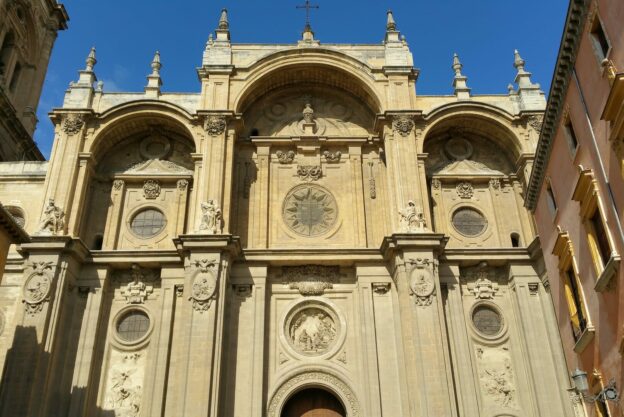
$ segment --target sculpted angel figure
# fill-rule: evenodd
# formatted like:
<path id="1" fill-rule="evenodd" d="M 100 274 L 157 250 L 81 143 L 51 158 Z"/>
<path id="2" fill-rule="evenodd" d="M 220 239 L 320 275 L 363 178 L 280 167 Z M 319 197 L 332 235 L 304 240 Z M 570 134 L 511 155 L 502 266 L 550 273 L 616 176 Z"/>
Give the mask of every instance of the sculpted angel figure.
<path id="1" fill-rule="evenodd" d="M 416 209 L 416 206 L 413 200 L 409 200 L 407 207 L 399 211 L 400 219 L 400 228 L 401 232 L 408 233 L 412 233 L 420 231 L 424 231 L 426 226 L 424 216 L 424 214 Z"/>
<path id="2" fill-rule="evenodd" d="M 201 204 L 202 216 L 202 220 L 200 226 L 200 231 L 206 233 L 211 234 L 215 234 L 220 233 L 220 229 L 222 218 L 222 214 L 221 210 L 217 204 L 211 199 L 206 202 Z"/>
<path id="3" fill-rule="evenodd" d="M 50 198 L 47 205 L 44 210 L 43 217 L 40 223 L 39 228 L 39 234 L 50 234 L 55 235 L 62 231 L 64 224 L 64 214 L 63 210 L 56 206 L 53 198 Z"/>

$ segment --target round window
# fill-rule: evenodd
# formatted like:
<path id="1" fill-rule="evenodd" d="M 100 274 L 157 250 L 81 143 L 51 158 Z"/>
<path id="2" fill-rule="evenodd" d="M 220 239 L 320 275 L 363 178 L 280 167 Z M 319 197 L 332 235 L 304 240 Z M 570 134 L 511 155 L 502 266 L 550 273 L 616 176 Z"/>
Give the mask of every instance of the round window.
<path id="1" fill-rule="evenodd" d="M 487 221 L 481 213 L 474 209 L 468 207 L 464 207 L 457 210 L 453 215 L 452 222 L 456 230 L 466 236 L 472 237 L 477 236 L 484 232 L 487 226 Z"/>
<path id="2" fill-rule="evenodd" d="M 472 315 L 473 322 L 478 331 L 487 336 L 493 336 L 498 334 L 502 329 L 502 319 L 499 313 L 494 309 L 488 306 L 480 305 L 475 308 Z"/>
<path id="3" fill-rule="evenodd" d="M 131 222 L 131 229 L 136 235 L 142 238 L 149 238 L 157 235 L 163 230 L 166 224 L 166 220 L 164 214 L 158 210 L 149 208 L 141 211 L 135 215 Z"/>
<path id="4" fill-rule="evenodd" d="M 117 323 L 116 328 L 118 336 L 123 340 L 127 342 L 133 342 L 139 340 L 147 334 L 150 324 L 150 320 L 146 313 L 140 310 L 132 310 L 122 316 Z"/>

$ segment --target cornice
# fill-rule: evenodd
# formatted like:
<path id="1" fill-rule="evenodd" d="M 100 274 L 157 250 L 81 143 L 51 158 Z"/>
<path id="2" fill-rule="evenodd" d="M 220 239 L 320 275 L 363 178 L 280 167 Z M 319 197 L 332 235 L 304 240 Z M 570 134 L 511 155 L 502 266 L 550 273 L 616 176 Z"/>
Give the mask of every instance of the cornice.
<path id="1" fill-rule="evenodd" d="M 574 67 L 588 12 L 590 0 L 571 0 L 568 10 L 561 42 L 549 93 L 549 97 L 544 117 L 543 125 L 538 143 L 532 172 L 524 205 L 530 210 L 534 212 L 541 187 L 543 183 L 546 169 L 552 148 L 553 139 L 557 131 L 569 83 Z"/>

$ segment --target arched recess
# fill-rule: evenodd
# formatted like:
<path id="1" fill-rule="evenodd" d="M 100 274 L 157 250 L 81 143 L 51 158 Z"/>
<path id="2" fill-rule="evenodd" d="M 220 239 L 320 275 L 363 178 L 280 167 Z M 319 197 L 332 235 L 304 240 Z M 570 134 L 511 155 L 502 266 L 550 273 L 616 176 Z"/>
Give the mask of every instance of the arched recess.
<path id="1" fill-rule="evenodd" d="M 187 209 L 188 193 L 191 187 L 195 165 L 192 156 L 196 151 L 196 143 L 190 124 L 191 119 L 176 107 L 143 102 L 129 104 L 112 109 L 99 118 L 98 131 L 85 143 L 85 150 L 91 153 L 94 163 L 90 178 L 81 230 L 82 239 L 93 249 L 162 249 L 171 247 L 171 238 L 184 232 Z M 153 226 L 154 233 L 145 233 L 145 227 L 139 229 L 136 222 L 144 224 L 147 220 L 160 223 Z"/>
<path id="2" fill-rule="evenodd" d="M 286 403 L 293 395 L 302 390 L 309 388 L 320 388 L 329 392 L 336 396 L 342 403 L 346 409 L 347 417 L 361 417 L 363 414 L 359 401 L 354 391 L 349 385 L 344 378 L 329 369 L 313 368 L 309 367 L 297 370 L 286 375 L 277 382 L 275 391 L 269 397 L 267 412 L 267 417 L 280 417 L 283 408 Z"/>

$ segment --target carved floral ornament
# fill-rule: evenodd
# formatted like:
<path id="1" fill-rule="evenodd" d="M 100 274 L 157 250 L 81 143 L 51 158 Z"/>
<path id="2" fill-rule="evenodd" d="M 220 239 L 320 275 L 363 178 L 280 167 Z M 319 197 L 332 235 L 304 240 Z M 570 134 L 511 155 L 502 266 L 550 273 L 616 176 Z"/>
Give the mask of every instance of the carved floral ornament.
<path id="1" fill-rule="evenodd" d="M 280 151 L 276 151 L 276 156 L 280 164 L 288 164 L 292 163 L 295 157 L 295 152 L 291 150 L 286 152 Z"/>
<path id="2" fill-rule="evenodd" d="M 409 280 L 410 294 L 414 297 L 414 301 L 417 306 L 425 307 L 431 305 L 435 294 L 435 288 L 434 273 L 437 268 L 437 261 L 434 260 L 418 258 L 419 259 L 411 259 L 407 262 L 413 266 L 409 274 Z"/>
<path id="3" fill-rule="evenodd" d="M 143 189 L 144 197 L 147 199 L 155 199 L 159 197 L 161 192 L 161 187 L 159 181 L 151 179 L 149 179 L 144 182 Z"/>
<path id="4" fill-rule="evenodd" d="M 328 163 L 332 163 L 339 162 L 341 159 L 342 153 L 339 151 L 331 152 L 327 150 L 323 152 L 323 154 L 325 158 Z"/>
<path id="5" fill-rule="evenodd" d="M 415 126 L 414 120 L 413 120 L 412 116 L 405 115 L 393 116 L 393 129 L 401 135 L 401 136 L 406 137 L 411 133 Z"/>
<path id="6" fill-rule="evenodd" d="M 466 181 L 457 184 L 456 188 L 458 196 L 463 199 L 469 199 L 473 197 L 474 195 L 474 189 L 471 183 Z"/>
<path id="7" fill-rule="evenodd" d="M 211 136 L 218 136 L 224 133 L 225 129 L 226 129 L 227 125 L 226 117 L 222 115 L 211 115 L 207 116 L 204 122 L 204 130 Z"/>
<path id="8" fill-rule="evenodd" d="M 192 306 L 195 311 L 202 313 L 208 310 L 212 302 L 216 298 L 217 282 L 217 260 L 201 259 L 195 260 L 190 264 L 194 270 L 191 282 L 191 293 L 188 299 L 192 302 Z"/>
<path id="9" fill-rule="evenodd" d="M 69 135 L 73 135 L 79 132 L 85 123 L 83 115 L 79 114 L 68 114 L 63 118 L 62 122 L 61 127 L 64 132 Z"/>
<path id="10" fill-rule="evenodd" d="M 322 295 L 326 289 L 332 289 L 334 284 L 340 279 L 340 270 L 338 266 L 305 265 L 299 266 L 286 266 L 282 268 L 282 278 L 284 285 L 288 285 L 290 289 L 297 289 L 303 296 Z"/>
<path id="11" fill-rule="evenodd" d="M 304 181 L 316 181 L 320 179 L 322 175 L 322 171 L 321 167 L 317 165 L 315 166 L 301 166 L 301 165 L 297 167 L 297 174 L 300 179 Z"/>
<path id="12" fill-rule="evenodd" d="M 33 271 L 26 280 L 23 287 L 23 302 L 25 306 L 26 313 L 32 316 L 42 311 L 44 302 L 49 301 L 49 297 L 52 284 L 52 275 L 54 267 L 54 263 L 50 261 L 31 262 L 29 265 Z"/>

